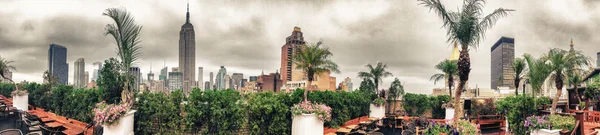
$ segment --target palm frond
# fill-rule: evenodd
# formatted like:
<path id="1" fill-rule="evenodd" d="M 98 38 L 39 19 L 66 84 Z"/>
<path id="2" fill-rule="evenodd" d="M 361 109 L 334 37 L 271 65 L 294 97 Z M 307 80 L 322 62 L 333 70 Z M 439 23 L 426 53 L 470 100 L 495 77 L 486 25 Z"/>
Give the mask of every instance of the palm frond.
<path id="1" fill-rule="evenodd" d="M 454 21 L 456 17 L 454 13 L 452 11 L 448 11 L 442 3 L 438 0 L 417 0 L 421 2 L 420 4 L 426 6 L 424 7 L 428 7 L 430 11 L 432 10 L 439 16 L 440 16 L 443 22 L 443 26 L 441 27 L 454 27 L 452 26 L 456 24 L 455 23 Z"/>
<path id="2" fill-rule="evenodd" d="M 481 28 L 480 32 L 482 35 L 483 38 L 484 36 L 484 32 L 485 34 L 486 30 L 492 28 L 492 27 L 499 19 L 500 18 L 505 17 L 512 11 L 516 11 L 512 9 L 510 9 L 498 8 L 491 13 L 482 18 L 480 22 L 479 23 L 480 28 Z"/>
<path id="3" fill-rule="evenodd" d="M 123 64 L 124 70 L 126 73 L 133 64 L 139 57 L 141 53 L 141 46 L 139 46 L 141 42 L 140 37 L 140 33 L 142 29 L 142 26 L 136 24 L 135 20 L 131 14 L 124 8 L 109 8 L 102 14 L 109 17 L 114 21 L 114 24 L 110 24 L 106 25 L 105 30 L 105 35 L 111 35 L 114 39 L 117 46 L 118 54 Z"/>
<path id="4" fill-rule="evenodd" d="M 444 74 L 433 74 L 435 75 L 431 76 L 430 81 L 434 81 L 434 85 L 435 84 L 439 81 L 441 80 L 445 80 L 446 75 Z"/>

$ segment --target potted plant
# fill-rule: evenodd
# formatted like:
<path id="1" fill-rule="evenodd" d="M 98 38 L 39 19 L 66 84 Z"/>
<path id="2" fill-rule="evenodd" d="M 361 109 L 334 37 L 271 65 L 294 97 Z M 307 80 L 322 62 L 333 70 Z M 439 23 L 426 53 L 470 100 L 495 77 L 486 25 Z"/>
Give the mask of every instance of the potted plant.
<path id="1" fill-rule="evenodd" d="M 454 117 L 454 113 L 455 111 L 452 105 L 452 103 L 448 102 L 450 103 L 446 103 L 442 104 L 442 106 L 441 107 L 445 109 L 445 119 L 448 120 L 452 120 Z"/>
<path id="2" fill-rule="evenodd" d="M 384 106 L 386 102 L 384 98 L 385 96 L 385 91 L 383 90 L 381 90 L 380 93 L 377 98 L 374 99 L 370 105 L 369 109 L 370 109 L 369 117 L 372 117 L 381 118 L 385 117 L 385 108 Z"/>
<path id="3" fill-rule="evenodd" d="M 130 106 L 126 103 L 118 104 L 107 104 L 103 101 L 96 104 L 96 108 L 93 109 L 94 115 L 94 122 L 99 125 L 102 125 L 104 129 L 103 134 L 121 134 L 132 133 L 133 129 L 134 115 L 133 115 L 137 110 L 129 110 Z"/>
<path id="4" fill-rule="evenodd" d="M 13 107 L 14 107 L 20 110 L 27 111 L 28 109 L 28 92 L 25 90 L 21 90 L 17 88 L 17 89 L 11 92 L 11 95 L 13 99 Z"/>
<path id="5" fill-rule="evenodd" d="M 549 130 L 550 128 L 550 123 L 547 115 L 543 115 L 545 116 L 531 116 L 526 118 L 524 124 L 525 127 L 529 129 L 531 135 L 538 135 L 555 134 L 559 132 L 557 131 L 553 131 Z"/>
<path id="6" fill-rule="evenodd" d="M 305 101 L 295 105 L 290 109 L 293 115 L 292 128 L 292 135 L 314 135 L 318 134 L 322 135 L 324 127 L 324 122 L 331 120 L 331 108 L 325 104 L 313 103 L 310 101 Z"/>
<path id="7" fill-rule="evenodd" d="M 585 110 L 586 107 L 584 106 L 586 105 L 585 102 L 580 102 L 578 105 L 577 111 L 578 110 Z"/>
<path id="8" fill-rule="evenodd" d="M 574 130 L 575 121 L 576 122 L 574 117 L 572 116 L 550 115 L 549 120 L 551 123 L 552 129 L 555 130 L 560 131 L 562 135 L 563 134 L 567 134 Z"/>

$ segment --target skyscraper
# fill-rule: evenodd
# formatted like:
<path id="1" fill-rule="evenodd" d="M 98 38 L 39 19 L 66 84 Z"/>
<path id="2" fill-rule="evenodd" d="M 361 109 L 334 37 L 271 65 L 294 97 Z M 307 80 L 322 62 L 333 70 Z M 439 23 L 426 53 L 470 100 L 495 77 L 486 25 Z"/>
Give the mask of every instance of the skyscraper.
<path id="1" fill-rule="evenodd" d="M 301 70 L 296 69 L 296 63 L 295 65 L 292 61 L 293 55 L 294 54 L 306 44 L 303 37 L 303 33 L 301 32 L 301 28 L 297 27 L 294 27 L 292 34 L 286 38 L 286 43 L 282 46 L 281 53 L 281 65 L 280 69 L 281 73 L 281 77 L 283 81 L 284 84 L 288 82 L 289 81 L 297 81 L 304 80 L 305 76 Z"/>
<path id="2" fill-rule="evenodd" d="M 196 58 L 195 51 L 195 35 L 193 26 L 190 22 L 189 6 L 189 2 L 188 5 L 186 15 L 186 23 L 181 26 L 179 44 L 179 66 L 180 70 L 183 74 L 183 76 L 182 81 L 195 82 L 195 56 Z M 187 95 L 187 92 L 191 91 L 189 86 L 186 86 L 184 90 L 185 91 Z M 187 85 L 192 85 L 189 83 L 187 83 Z"/>
<path id="3" fill-rule="evenodd" d="M 181 72 L 175 71 L 171 72 L 169 72 L 168 83 L 168 87 L 170 92 L 177 90 L 181 90 L 182 88 L 182 84 L 183 82 L 181 81 L 183 76 Z"/>
<path id="4" fill-rule="evenodd" d="M 225 88 L 223 89 L 230 89 L 232 84 L 231 77 L 230 76 L 226 74 L 224 78 L 225 82 L 224 85 L 225 83 Z"/>
<path id="5" fill-rule="evenodd" d="M 198 67 L 198 88 L 200 89 L 204 89 L 203 73 L 203 67 Z"/>
<path id="6" fill-rule="evenodd" d="M 63 46 L 55 44 L 51 44 L 49 45 L 48 56 L 48 72 L 53 75 L 57 77 L 58 77 L 58 83 L 61 84 L 68 84 L 68 71 L 67 54 L 67 48 Z"/>
<path id="7" fill-rule="evenodd" d="M 207 88 L 210 90 L 210 89 L 214 89 L 214 80 L 213 75 L 214 77 L 213 72 L 210 72 L 210 76 L 209 74 L 210 78 L 209 76 L 210 81 L 209 79 L 209 84 Z"/>
<path id="8" fill-rule="evenodd" d="M 218 73 L 217 74 L 215 82 L 216 82 L 216 89 L 218 90 L 222 90 L 228 88 L 225 86 L 227 86 L 225 82 L 226 78 L 225 77 L 227 73 L 226 68 L 223 67 L 225 66 L 221 66 Z"/>
<path id="9" fill-rule="evenodd" d="M 233 83 L 232 87 L 234 87 L 231 89 L 239 90 L 239 87 L 240 89 L 242 85 L 243 73 L 233 73 L 231 77 L 232 79 L 232 85 Z"/>
<path id="10" fill-rule="evenodd" d="M 84 75 L 83 84 L 83 88 L 86 88 L 89 82 L 89 72 L 87 71 L 85 71 Z"/>
<path id="11" fill-rule="evenodd" d="M 515 57 L 514 54 L 514 38 L 506 37 L 502 37 L 491 47 L 491 84 L 491 89 L 498 89 L 498 87 L 509 87 L 509 89 L 514 89 L 514 73 L 512 70 L 512 64 Z"/>
<path id="12" fill-rule="evenodd" d="M 597 68 L 600 68 L 600 52 L 597 52 Z"/>
<path id="13" fill-rule="evenodd" d="M 206 90 L 210 90 L 210 83 L 211 82 L 208 81 L 204 82 L 204 90 L 202 91 Z"/>
<path id="14" fill-rule="evenodd" d="M 92 81 L 97 81 L 97 78 L 98 80 L 100 74 L 99 73 L 102 68 L 103 64 L 100 62 L 94 62 L 93 65 L 98 67 L 96 70 L 95 68 L 92 76 Z"/>
<path id="15" fill-rule="evenodd" d="M 131 80 L 133 81 L 133 85 L 132 87 L 134 90 L 136 92 L 140 90 L 139 87 L 141 83 L 140 84 L 142 77 L 141 79 L 141 75 L 140 68 L 138 67 L 131 67 L 129 71 L 130 78 L 131 77 L 135 80 Z"/>
<path id="16" fill-rule="evenodd" d="M 238 87 L 241 88 L 245 87 L 246 82 L 248 82 L 248 79 L 242 79 L 241 82 L 241 86 Z"/>
<path id="17" fill-rule="evenodd" d="M 84 58 L 80 58 L 75 61 L 73 67 L 74 65 L 74 75 L 73 79 L 75 88 L 83 88 L 88 84 L 84 84 L 85 63 Z"/>
<path id="18" fill-rule="evenodd" d="M 249 76 L 249 82 L 256 82 L 258 80 L 258 76 Z"/>

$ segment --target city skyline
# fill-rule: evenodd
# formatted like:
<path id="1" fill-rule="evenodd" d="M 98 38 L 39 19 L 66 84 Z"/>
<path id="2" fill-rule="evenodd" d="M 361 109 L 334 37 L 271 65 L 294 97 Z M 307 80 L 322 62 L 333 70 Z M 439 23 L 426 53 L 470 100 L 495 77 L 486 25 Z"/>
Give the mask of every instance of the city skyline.
<path id="1" fill-rule="evenodd" d="M 357 72 L 366 70 L 363 65 L 380 61 L 388 64 L 390 71 L 406 84 L 407 92 L 420 93 L 431 93 L 432 88 L 443 87 L 443 84 L 434 85 L 428 78 L 437 71 L 432 67 L 439 61 L 446 59 L 452 50 L 450 43 L 445 42 L 445 30 L 439 28 L 441 22 L 425 8 L 419 7 L 417 1 L 384 1 L 362 2 L 341 1 L 275 2 L 229 2 L 190 1 L 191 22 L 196 23 L 196 67 L 204 67 L 205 73 L 216 72 L 222 64 L 231 73 L 241 73 L 251 76 L 259 75 L 263 69 L 266 74 L 273 73 L 280 68 L 280 48 L 294 25 L 303 29 L 307 43 L 313 43 L 322 39 L 334 54 L 333 60 L 341 66 L 342 74 L 331 74 L 338 79 L 336 85 L 348 76 L 353 80 L 354 88 L 358 88 L 361 80 L 355 76 Z M 42 75 L 48 62 L 47 58 L 48 44 L 55 43 L 65 46 L 69 51 L 66 62 L 72 67 L 74 61 L 78 58 L 83 58 L 89 62 L 102 61 L 114 56 L 114 43 L 107 37 L 103 35 L 103 26 L 110 21 L 100 13 L 107 7 L 126 7 L 144 27 L 142 34 L 142 57 L 137 65 L 145 75 L 151 66 L 156 67 L 154 73 L 158 71 L 166 60 L 166 67 L 178 67 L 177 53 L 178 37 L 181 24 L 185 20 L 186 1 L 169 2 L 151 1 L 140 3 L 132 1 L 103 2 L 99 1 L 65 1 L 57 2 L 35 1 L 2 1 L 7 8 L 0 9 L 0 15 L 5 16 L 6 20 L 0 20 L 0 46 L 5 49 L 0 50 L 1 56 L 14 61 L 17 71 L 13 72 L 13 79 L 18 82 L 25 80 L 38 82 L 42 82 Z M 485 13 L 499 6 L 518 10 L 496 24 L 480 44 L 478 50 L 471 51 L 473 70 L 469 83 L 471 87 L 485 87 L 490 85 L 490 51 L 487 51 L 500 36 L 515 37 L 515 56 L 520 57 L 524 52 L 537 56 L 546 52 L 551 48 L 569 49 L 569 40 L 573 38 L 576 49 L 583 51 L 586 55 L 593 58 L 599 50 L 600 39 L 594 37 L 594 30 L 598 29 L 600 2 L 580 1 L 489 1 L 487 4 L 496 6 L 485 7 Z M 388 88 L 393 78 L 384 78 L 383 88 Z M 91 64 L 85 64 L 85 71 L 92 71 L 96 68 Z M 69 81 L 72 85 L 74 69 L 69 68 Z M 459 2 L 442 1 L 450 6 L 458 5 Z M 355 11 L 346 9 L 355 9 L 360 7 L 365 10 Z M 81 6 L 66 6 L 67 3 Z M 207 73 L 202 78 L 209 78 Z M 289 11 L 283 9 L 298 9 Z"/>

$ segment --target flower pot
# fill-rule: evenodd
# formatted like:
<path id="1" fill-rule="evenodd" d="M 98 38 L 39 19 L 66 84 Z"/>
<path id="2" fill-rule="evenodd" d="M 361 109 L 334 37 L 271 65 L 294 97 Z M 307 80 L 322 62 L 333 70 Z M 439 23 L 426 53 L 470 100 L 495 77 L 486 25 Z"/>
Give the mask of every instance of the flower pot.
<path id="1" fill-rule="evenodd" d="M 580 110 L 579 106 L 576 106 L 576 110 Z"/>
<path id="2" fill-rule="evenodd" d="M 588 109 L 589 111 L 593 111 L 593 106 L 589 106 Z"/>
<path id="3" fill-rule="evenodd" d="M 385 107 L 382 105 L 378 107 L 376 105 L 372 104 L 370 104 L 370 110 L 369 117 L 381 118 L 385 117 Z"/>
<path id="4" fill-rule="evenodd" d="M 21 96 L 17 95 L 13 96 L 13 107 L 14 107 L 20 110 L 27 111 L 28 109 L 28 94 L 23 94 L 25 95 L 19 95 Z"/>
<path id="5" fill-rule="evenodd" d="M 324 131 L 324 121 L 320 120 L 316 114 L 299 114 L 301 115 L 297 115 L 293 116 L 292 127 L 292 135 L 323 135 Z"/>
<path id="6" fill-rule="evenodd" d="M 103 129 L 103 135 L 133 135 L 134 133 L 134 115 L 136 111 L 137 110 L 131 110 L 119 118 L 118 122 L 111 125 L 102 125 Z"/>
<path id="7" fill-rule="evenodd" d="M 562 130 L 552 130 L 544 129 L 540 129 L 538 130 L 534 130 L 529 134 L 532 135 L 560 135 L 560 131 Z"/>
<path id="8" fill-rule="evenodd" d="M 445 119 L 448 120 L 452 120 L 454 117 L 454 112 L 455 112 L 454 108 L 445 108 Z"/>

